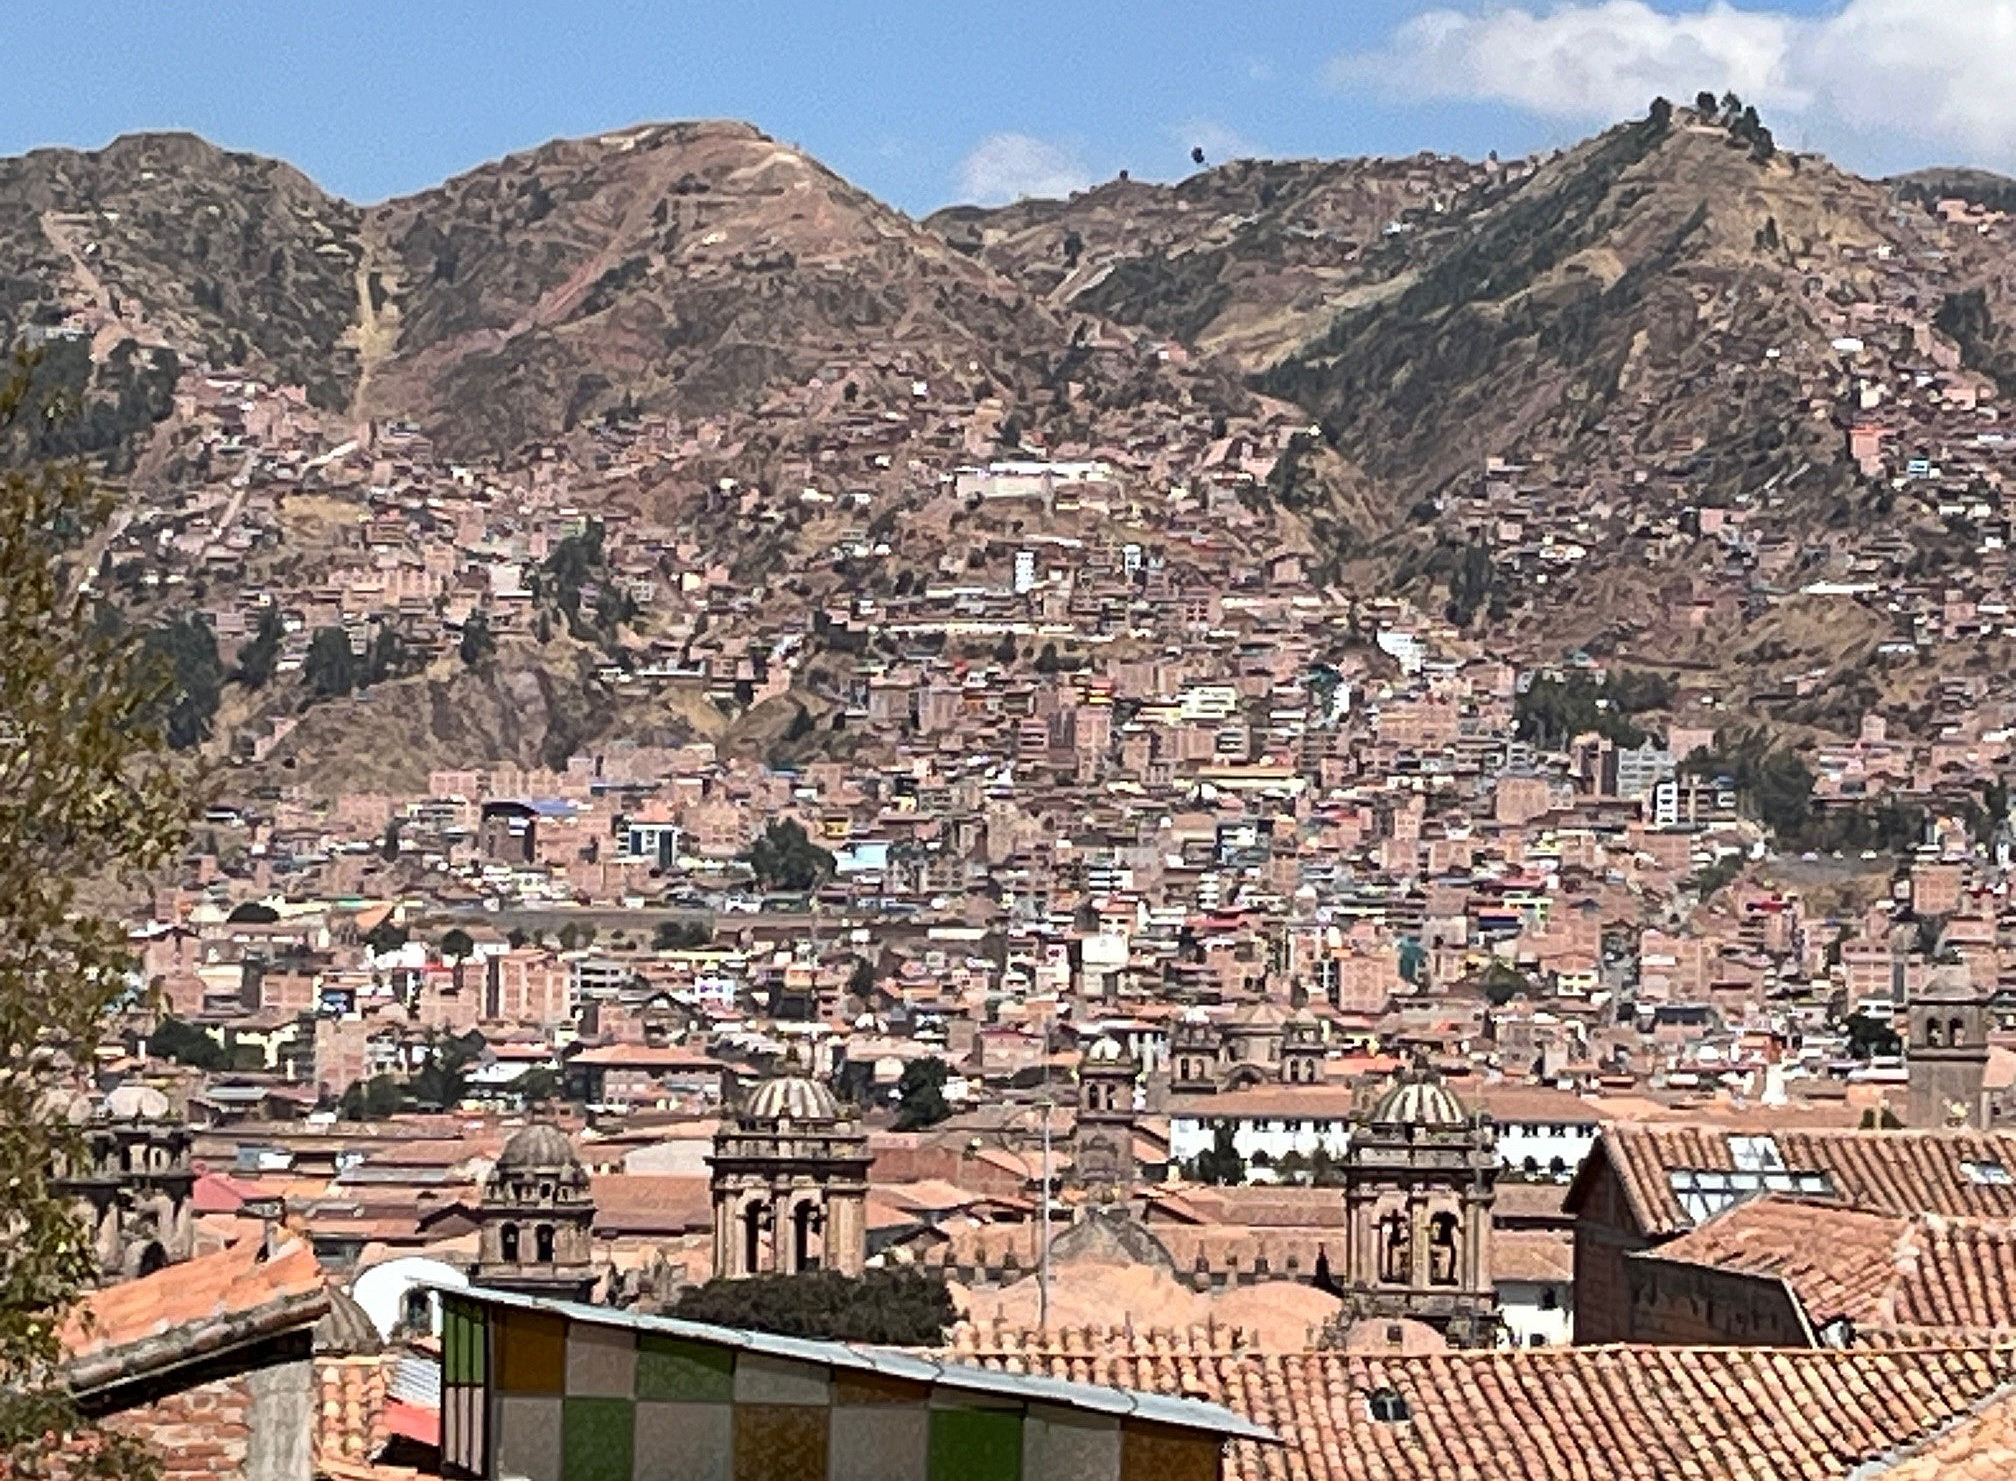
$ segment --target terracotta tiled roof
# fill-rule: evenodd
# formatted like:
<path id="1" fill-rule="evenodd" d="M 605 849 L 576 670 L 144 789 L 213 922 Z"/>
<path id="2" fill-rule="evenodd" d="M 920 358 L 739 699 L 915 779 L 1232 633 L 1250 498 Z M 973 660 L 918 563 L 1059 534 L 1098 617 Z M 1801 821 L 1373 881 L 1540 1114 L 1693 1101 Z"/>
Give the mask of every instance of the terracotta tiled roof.
<path id="1" fill-rule="evenodd" d="M 1877 1472 L 1882 1481 L 2005 1481 L 2016 1474 L 2016 1395 L 1995 1400 L 1965 1422 L 1933 1439 L 1890 1468 Z"/>
<path id="2" fill-rule="evenodd" d="M 1935 1215 L 1887 1216 L 1768 1196 L 1738 1206 L 1640 1258 L 1716 1266 L 1785 1280 L 1816 1327 L 1843 1318 L 1866 1334 L 1910 1332 L 1985 1340 L 2016 1331 L 2016 1223 L 1998 1220 L 1954 1220 Z"/>
<path id="3" fill-rule="evenodd" d="M 1494 1280 L 1566 1284 L 1573 1280 L 1573 1237 L 1565 1230 L 1502 1230 L 1493 1232 L 1491 1243 L 1491 1273 Z"/>
<path id="4" fill-rule="evenodd" d="M 290 1233 L 281 1235 L 269 1253 L 262 1235 L 251 1235 L 227 1249 L 111 1286 L 91 1296 L 72 1318 L 65 1332 L 66 1372 L 72 1387 L 81 1393 L 103 1388 L 230 1346 L 296 1327 L 311 1326 L 328 1310 L 329 1298 L 323 1275 L 308 1241 Z"/>
<path id="5" fill-rule="evenodd" d="M 2002 1132 L 1782 1131 L 1768 1137 L 1786 1173 L 1825 1174 L 1829 1201 L 1868 1212 L 1905 1215 L 1926 1211 L 1954 1217 L 2016 1218 L 2016 1134 Z M 1568 1204 L 1571 1210 L 1603 1157 L 1615 1168 L 1641 1229 L 1657 1238 L 1691 1229 L 1696 1220 L 1684 1207 L 1670 1177 L 1675 1171 L 1741 1172 L 1731 1141 L 1746 1135 L 1722 1127 L 1615 1125 L 1604 1130 L 1596 1153 L 1585 1164 Z M 2008 1181 L 1984 1181 L 1969 1171 L 1970 1166 L 1999 1166 L 2011 1175 Z M 1761 1191 L 1771 1191 L 1770 1175 L 1763 1175 Z"/>
<path id="6" fill-rule="evenodd" d="M 595 1228 L 601 1234 L 673 1234 L 712 1227 L 712 1201 L 709 1178 L 701 1175 L 657 1174 L 612 1174 L 590 1178 L 591 1195 L 596 1206 Z"/>
<path id="7" fill-rule="evenodd" d="M 954 1357 L 998 1369 L 1208 1399 L 1274 1428 L 1286 1443 L 1280 1448 L 1234 1443 L 1223 1473 L 1232 1481 L 1842 1481 L 1935 1439 L 1987 1401 L 2016 1390 L 2016 1362 L 2007 1350 L 1952 1348 L 1869 1351 L 1597 1347 L 1394 1357 L 1326 1352 L 1289 1354 L 1223 1350 L 1161 1336 L 1139 1341 L 1130 1334 L 1055 1331 L 1045 1338 L 965 1328 L 955 1334 Z M 1375 1419 L 1370 1400 L 1375 1392 L 1404 1402 L 1407 1419 Z"/>

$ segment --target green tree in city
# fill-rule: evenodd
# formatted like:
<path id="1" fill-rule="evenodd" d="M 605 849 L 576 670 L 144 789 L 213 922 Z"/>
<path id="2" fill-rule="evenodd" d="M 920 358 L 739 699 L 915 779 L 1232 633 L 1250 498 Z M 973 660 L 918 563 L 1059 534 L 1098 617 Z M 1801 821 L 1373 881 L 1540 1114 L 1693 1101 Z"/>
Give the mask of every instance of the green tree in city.
<path id="1" fill-rule="evenodd" d="M 451 927 L 442 937 L 438 946 L 442 958 L 451 964 L 454 985 L 458 992 L 463 985 L 463 970 L 465 961 L 475 953 L 475 944 L 469 933 L 461 927 Z"/>
<path id="2" fill-rule="evenodd" d="M 1191 1158 L 1184 1170 L 1186 1177 L 1195 1182 L 1217 1185 L 1235 1185 L 1245 1182 L 1246 1162 L 1237 1149 L 1234 1129 L 1229 1122 L 1222 1122 L 1215 1128 L 1213 1146 Z"/>
<path id="3" fill-rule="evenodd" d="M 833 876 L 835 865 L 834 856 L 811 840 L 805 829 L 795 820 L 771 821 L 744 857 L 762 888 L 798 892 L 813 890 Z"/>
<path id="4" fill-rule="evenodd" d="M 959 1317 L 942 1276 L 907 1268 L 872 1268 L 856 1278 L 825 1270 L 737 1279 L 717 1279 L 683 1290 L 668 1313 L 679 1318 L 803 1338 L 929 1348 L 942 1346 L 946 1331 Z"/>
<path id="5" fill-rule="evenodd" d="M 921 1130 L 942 1122 L 951 1115 L 951 1108 L 943 1093 L 948 1071 L 943 1061 L 934 1056 L 910 1061 L 905 1067 L 898 1083 L 898 1106 L 894 1126 L 897 1131 Z"/>
<path id="6" fill-rule="evenodd" d="M 407 1096 L 404 1088 L 395 1076 L 380 1073 L 366 1081 L 357 1081 L 347 1088 L 339 1102 L 338 1113 L 342 1119 L 356 1121 L 384 1120 L 404 1109 L 407 1103 Z"/>
<path id="7" fill-rule="evenodd" d="M 84 1155 L 81 1137 L 64 1112 L 66 1098 L 84 1087 L 114 1006 L 127 992 L 129 945 L 115 914 L 86 908 L 80 892 L 87 884 L 127 878 L 169 861 L 183 836 L 188 801 L 169 763 L 158 710 L 162 686 L 136 635 L 94 620 L 82 584 L 88 545 L 113 514 L 114 498 L 80 467 L 36 459 L 49 414 L 31 385 L 35 364 L 24 359 L 0 378 L 0 799 L 0 1113 L 0 1415 L 0 1476 L 46 1477 L 58 1460 L 69 1478 L 144 1478 L 158 1473 L 143 1440 L 98 1428 L 78 1411 L 61 1380 L 63 1326 L 97 1272 L 92 1242 L 56 1172 Z"/>
<path id="8" fill-rule="evenodd" d="M 404 644 L 396 629 L 388 624 L 381 623 L 376 626 L 366 657 L 361 687 L 367 687 L 399 676 L 406 668 L 407 656 Z"/>
<path id="9" fill-rule="evenodd" d="M 163 1019 L 147 1040 L 148 1053 L 157 1058 L 170 1060 L 200 1069 L 213 1071 L 227 1068 L 229 1057 L 221 1045 L 207 1033 L 171 1015 Z"/>

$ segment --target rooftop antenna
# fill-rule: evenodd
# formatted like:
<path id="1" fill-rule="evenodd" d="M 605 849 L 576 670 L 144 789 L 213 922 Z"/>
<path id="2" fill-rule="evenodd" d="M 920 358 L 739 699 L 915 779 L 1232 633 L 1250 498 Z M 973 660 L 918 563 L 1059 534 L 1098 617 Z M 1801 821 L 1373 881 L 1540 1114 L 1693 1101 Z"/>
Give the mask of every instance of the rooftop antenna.
<path id="1" fill-rule="evenodd" d="M 1047 1014 L 1043 1021 L 1043 1070 L 1042 1091 L 1039 1103 L 1041 1111 L 1041 1200 L 1039 1216 L 1039 1288 L 1038 1333 L 1048 1334 L 1051 1258 L 1052 1098 L 1049 1085 L 1052 1036 L 1052 1020 Z"/>

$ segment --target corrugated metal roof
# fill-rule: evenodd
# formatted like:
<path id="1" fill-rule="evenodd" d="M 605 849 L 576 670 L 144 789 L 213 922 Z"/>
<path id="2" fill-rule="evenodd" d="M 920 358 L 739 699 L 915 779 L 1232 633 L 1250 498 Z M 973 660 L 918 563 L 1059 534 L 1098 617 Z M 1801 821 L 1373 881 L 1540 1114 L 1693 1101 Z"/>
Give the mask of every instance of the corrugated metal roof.
<path id="1" fill-rule="evenodd" d="M 1219 1405 L 1113 1387 L 1075 1383 L 1041 1376 L 1004 1373 L 945 1361 L 894 1348 L 789 1337 L 483 1288 L 439 1288 L 441 1294 L 484 1304 L 555 1313 L 588 1323 L 665 1335 L 820 1366 L 869 1373 L 961 1391 L 1002 1396 L 1268 1443 L 1280 1443 L 1275 1433 Z"/>

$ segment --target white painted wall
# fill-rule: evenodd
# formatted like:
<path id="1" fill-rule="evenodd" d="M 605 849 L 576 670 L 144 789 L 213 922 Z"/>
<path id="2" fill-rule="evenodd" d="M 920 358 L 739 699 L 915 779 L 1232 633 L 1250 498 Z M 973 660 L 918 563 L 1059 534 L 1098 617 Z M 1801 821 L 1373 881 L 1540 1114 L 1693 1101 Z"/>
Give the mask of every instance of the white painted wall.
<path id="1" fill-rule="evenodd" d="M 1572 1341 L 1573 1296 L 1572 1283 L 1568 1281 L 1543 1283 L 1500 1279 L 1494 1283 L 1504 1327 L 1500 1343 L 1507 1347 L 1566 1346 Z M 1546 1309 L 1550 1292 L 1554 1305 L 1552 1310 Z"/>

